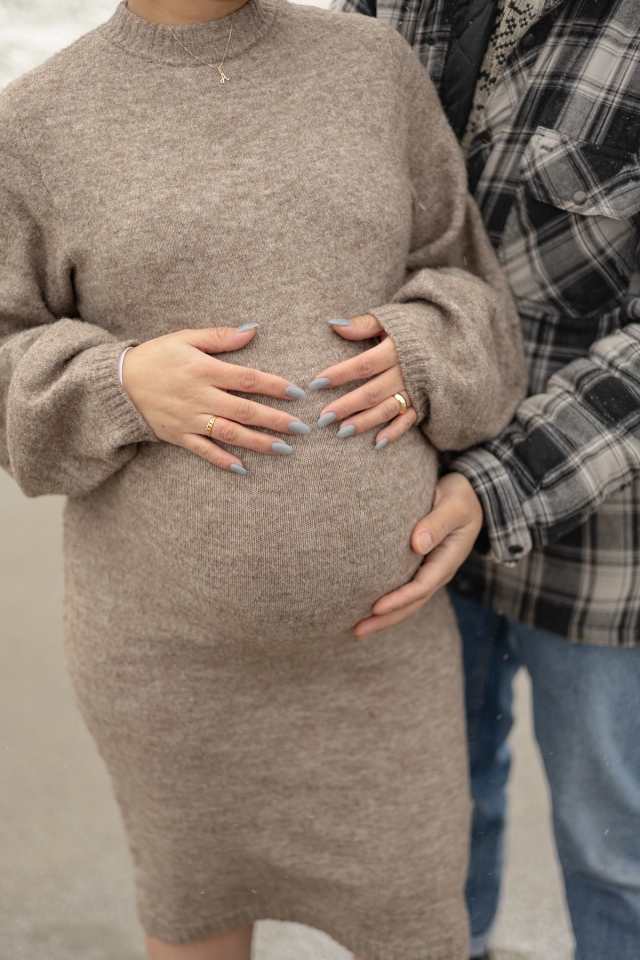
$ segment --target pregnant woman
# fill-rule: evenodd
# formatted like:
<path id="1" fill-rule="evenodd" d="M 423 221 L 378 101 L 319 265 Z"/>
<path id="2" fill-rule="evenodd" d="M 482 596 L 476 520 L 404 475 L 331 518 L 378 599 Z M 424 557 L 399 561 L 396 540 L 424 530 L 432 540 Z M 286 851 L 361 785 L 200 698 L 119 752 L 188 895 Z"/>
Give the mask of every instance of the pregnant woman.
<path id="1" fill-rule="evenodd" d="M 248 960 L 253 921 L 264 916 L 321 927 L 366 960 L 464 960 L 467 947 L 464 884 L 468 809 L 457 634 L 446 596 L 437 596 L 412 618 L 362 642 L 353 633 L 379 597 L 411 579 L 422 559 L 410 549 L 410 531 L 431 506 L 439 451 L 466 446 L 496 433 L 508 422 L 525 386 L 516 319 L 499 269 L 466 190 L 463 162 L 426 74 L 404 41 L 376 20 L 262 0 L 130 0 L 104 25 L 8 88 L 0 99 L 0 457 L 27 495 L 65 493 L 66 630 L 68 661 L 80 706 L 110 772 L 133 853 L 140 914 L 153 960 Z"/>

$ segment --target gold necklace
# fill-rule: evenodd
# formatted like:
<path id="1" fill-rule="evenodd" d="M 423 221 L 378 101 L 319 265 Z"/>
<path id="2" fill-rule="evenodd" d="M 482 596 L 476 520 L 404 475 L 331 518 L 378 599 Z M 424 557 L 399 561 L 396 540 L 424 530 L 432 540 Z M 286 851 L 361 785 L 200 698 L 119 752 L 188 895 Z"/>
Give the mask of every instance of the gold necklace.
<path id="1" fill-rule="evenodd" d="M 174 39 L 188 54 L 201 63 L 211 67 L 217 69 L 220 75 L 220 83 L 224 84 L 229 78 L 225 74 L 222 69 L 224 63 L 227 55 L 231 39 L 233 26 L 233 18 L 234 14 L 231 13 L 230 28 L 226 46 L 222 59 L 218 65 L 210 63 L 199 57 L 190 50 L 179 40 L 171 26 L 168 27 Z"/>

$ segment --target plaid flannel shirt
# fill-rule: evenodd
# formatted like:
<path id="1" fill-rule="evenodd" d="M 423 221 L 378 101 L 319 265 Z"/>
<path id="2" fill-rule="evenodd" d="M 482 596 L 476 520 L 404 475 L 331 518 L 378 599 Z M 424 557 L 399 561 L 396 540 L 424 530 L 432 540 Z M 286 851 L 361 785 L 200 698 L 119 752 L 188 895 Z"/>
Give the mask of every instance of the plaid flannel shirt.
<path id="1" fill-rule="evenodd" d="M 638 255 L 640 218 L 640 4 L 637 0 L 550 0 L 513 50 L 487 102 L 482 123 L 471 143 L 468 160 L 470 186 L 519 306 L 530 378 L 530 391 L 511 424 L 497 439 L 456 456 L 451 466 L 468 476 L 481 500 L 486 518 L 486 555 L 474 553 L 456 577 L 455 589 L 531 626 L 587 643 L 632 646 L 640 641 L 640 295 Z M 449 42 L 444 0 L 379 0 L 376 15 L 405 34 L 438 85 Z M 366 0 L 338 0 L 339 9 L 371 13 Z"/>

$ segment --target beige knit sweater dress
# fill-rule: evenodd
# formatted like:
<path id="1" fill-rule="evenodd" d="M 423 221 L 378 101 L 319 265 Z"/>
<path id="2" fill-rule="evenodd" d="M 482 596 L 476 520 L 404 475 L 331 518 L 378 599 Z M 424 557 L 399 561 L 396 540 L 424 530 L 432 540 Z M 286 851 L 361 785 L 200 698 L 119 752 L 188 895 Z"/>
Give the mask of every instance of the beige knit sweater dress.
<path id="1" fill-rule="evenodd" d="M 500 431 L 524 391 L 517 318 L 476 210 L 466 195 L 463 162 L 426 75 L 404 40 L 375 20 L 291 5 L 283 0 L 251 0 L 235 16 L 224 84 L 177 45 L 166 27 L 145 22 L 120 5 L 110 21 L 5 90 L 0 103 L 0 459 L 27 494 L 65 493 L 66 629 L 69 666 L 80 705 L 113 780 L 135 862 L 140 915 L 148 933 L 181 944 L 266 916 L 320 927 L 367 960 L 464 960 L 468 940 L 463 895 L 469 813 L 457 634 L 447 598 L 437 595 L 417 616 L 362 643 L 351 631 L 377 598 L 411 578 L 421 561 L 410 549 L 411 528 L 431 507 L 439 450 L 464 447 Z M 296 449 L 289 458 L 239 451 L 249 473 L 240 477 L 155 438 L 120 386 L 116 365 L 124 346 L 187 327 L 261 323 L 249 347 L 223 358 L 269 371 L 304 387 L 323 368 L 372 345 L 341 340 L 326 320 L 373 312 L 397 344 L 408 391 L 422 423 L 384 450 L 374 451 L 374 431 L 338 441 L 334 427 L 287 439 Z M 204 60 L 219 62 L 230 28 L 225 20 L 175 29 L 180 39 Z M 267 400 L 313 425 L 322 407 L 351 385 L 293 402 Z"/>

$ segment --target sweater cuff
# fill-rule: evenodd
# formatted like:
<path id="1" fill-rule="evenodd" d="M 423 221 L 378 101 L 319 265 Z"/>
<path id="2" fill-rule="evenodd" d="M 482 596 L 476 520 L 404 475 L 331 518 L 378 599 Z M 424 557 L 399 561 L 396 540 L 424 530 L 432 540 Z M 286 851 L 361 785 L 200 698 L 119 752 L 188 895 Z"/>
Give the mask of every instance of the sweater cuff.
<path id="1" fill-rule="evenodd" d="M 460 472 L 470 481 L 482 505 L 489 545 L 488 559 L 511 567 L 532 550 L 532 538 L 524 516 L 521 501 L 509 475 L 497 458 L 483 448 L 476 448 L 460 455 L 448 465 L 448 472 Z"/>
<path id="2" fill-rule="evenodd" d="M 389 304 L 366 311 L 377 319 L 380 325 L 393 340 L 398 356 L 409 398 L 417 413 L 419 423 L 426 420 L 429 414 L 429 366 L 426 361 L 424 337 L 418 336 L 417 331 L 425 329 L 424 316 L 425 304 L 421 304 L 422 322 L 416 322 L 409 304 Z"/>
<path id="3" fill-rule="evenodd" d="M 101 406 L 102 414 L 109 429 L 119 447 L 141 442 L 157 442 L 157 438 L 135 407 L 121 384 L 119 374 L 120 360 L 127 348 L 138 345 L 136 340 L 127 342 L 105 343 L 92 348 L 94 371 L 94 382 Z"/>

